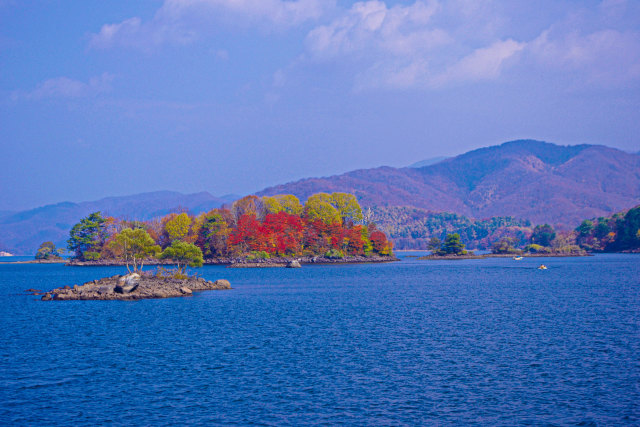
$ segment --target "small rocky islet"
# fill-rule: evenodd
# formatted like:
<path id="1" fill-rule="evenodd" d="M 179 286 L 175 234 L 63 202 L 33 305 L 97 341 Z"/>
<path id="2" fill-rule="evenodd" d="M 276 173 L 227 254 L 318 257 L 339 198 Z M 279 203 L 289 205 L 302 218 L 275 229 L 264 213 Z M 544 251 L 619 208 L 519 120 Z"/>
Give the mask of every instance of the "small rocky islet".
<path id="1" fill-rule="evenodd" d="M 61 300 L 126 300 L 155 299 L 190 296 L 193 292 L 209 290 L 223 290 L 232 289 L 228 280 L 220 279 L 213 282 L 200 277 L 167 277 L 134 273 L 124 275 L 117 275 L 89 282 L 79 285 L 60 287 L 44 293 L 33 289 L 26 290 L 34 295 L 42 295 L 42 301 Z"/>

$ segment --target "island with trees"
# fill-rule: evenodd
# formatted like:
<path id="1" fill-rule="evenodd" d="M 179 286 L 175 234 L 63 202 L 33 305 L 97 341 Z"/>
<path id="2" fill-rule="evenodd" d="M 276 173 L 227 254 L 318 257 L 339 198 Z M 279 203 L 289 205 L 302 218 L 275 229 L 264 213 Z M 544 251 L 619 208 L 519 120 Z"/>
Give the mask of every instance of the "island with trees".
<path id="1" fill-rule="evenodd" d="M 485 257 L 481 255 L 477 255 L 472 251 L 465 250 L 465 246 L 461 241 L 460 235 L 456 232 L 451 234 L 447 234 L 443 243 L 438 237 L 433 237 L 429 239 L 427 246 L 431 253 L 430 255 L 418 258 L 421 259 L 480 259 Z"/>
<path id="2" fill-rule="evenodd" d="M 104 216 L 99 212 L 93 212 L 72 227 L 67 248 L 75 254 L 69 265 L 125 265 L 129 274 L 106 278 L 81 285 L 65 286 L 46 292 L 31 290 L 46 300 L 128 300 L 185 296 L 201 290 L 231 289 L 226 279 L 211 282 L 189 274 L 185 267 L 200 267 L 205 264 L 227 264 L 244 267 L 300 267 L 301 263 L 321 263 L 384 262 L 397 260 L 392 251 L 392 244 L 374 223 L 364 221 L 361 208 L 354 195 L 343 193 L 320 193 L 310 196 L 303 206 L 292 194 L 268 197 L 247 196 L 237 201 L 229 208 L 218 208 L 196 216 L 183 212 L 177 212 L 149 221 L 134 221 Z M 145 264 L 159 265 L 155 272 L 142 270 Z M 43 243 L 42 252 L 56 250 Z M 164 265 L 173 265 L 176 269 L 167 269 Z"/>
<path id="3" fill-rule="evenodd" d="M 235 202 L 229 207 L 218 208 L 196 216 L 183 212 L 177 212 L 149 221 L 136 221 L 103 216 L 100 212 L 92 213 L 71 228 L 68 248 L 74 255 L 69 265 L 132 265 L 135 270 L 137 264 L 177 264 L 181 265 L 226 264 L 233 266 L 292 266 L 292 262 L 303 263 L 338 263 L 395 261 L 392 244 L 384 233 L 376 228 L 375 223 L 364 220 L 361 208 L 355 196 L 345 193 L 318 193 L 309 197 L 303 206 L 294 195 L 280 195 L 268 197 L 247 196 Z"/>

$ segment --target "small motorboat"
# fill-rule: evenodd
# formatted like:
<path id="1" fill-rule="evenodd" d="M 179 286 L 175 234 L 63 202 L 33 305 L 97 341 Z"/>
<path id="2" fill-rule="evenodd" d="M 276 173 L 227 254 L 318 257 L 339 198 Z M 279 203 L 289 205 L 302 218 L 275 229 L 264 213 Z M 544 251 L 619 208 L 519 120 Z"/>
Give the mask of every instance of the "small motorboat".
<path id="1" fill-rule="evenodd" d="M 542 264 L 537 268 L 540 270 L 544 270 L 549 269 L 543 264 Z"/>
<path id="2" fill-rule="evenodd" d="M 514 255 L 513 260 L 521 260 L 524 258 L 521 256 L 515 256 Z"/>

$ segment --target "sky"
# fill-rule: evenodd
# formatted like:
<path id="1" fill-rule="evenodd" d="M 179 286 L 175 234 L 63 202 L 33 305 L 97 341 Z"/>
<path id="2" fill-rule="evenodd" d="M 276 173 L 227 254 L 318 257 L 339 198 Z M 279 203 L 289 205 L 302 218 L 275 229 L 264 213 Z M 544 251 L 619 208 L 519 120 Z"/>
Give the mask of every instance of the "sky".
<path id="1" fill-rule="evenodd" d="M 640 151 L 640 1 L 486 0 L 367 0 L 176 0 L 104 1 L 0 0 L 0 210 L 20 210 L 63 201 L 80 201 L 159 190 L 244 195 L 268 186 L 313 176 L 325 176 L 382 165 L 399 167 L 432 157 L 453 155 L 523 137 L 563 144 L 602 144 L 628 151 Z"/>

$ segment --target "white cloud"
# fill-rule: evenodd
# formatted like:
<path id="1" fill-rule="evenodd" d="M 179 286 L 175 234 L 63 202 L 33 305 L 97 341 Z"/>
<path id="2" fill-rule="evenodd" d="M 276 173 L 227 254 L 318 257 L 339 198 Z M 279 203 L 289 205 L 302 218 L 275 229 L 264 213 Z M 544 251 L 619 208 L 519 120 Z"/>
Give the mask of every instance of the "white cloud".
<path id="1" fill-rule="evenodd" d="M 577 73 L 583 76 L 585 82 L 603 85 L 613 85 L 622 84 L 640 78 L 640 32 L 629 31 L 623 32 L 611 29 L 605 29 L 586 34 L 582 34 L 577 31 L 556 35 L 553 30 L 546 30 L 530 44 L 530 53 L 534 61 L 548 69 L 553 70 Z"/>
<path id="2" fill-rule="evenodd" d="M 129 18 L 119 23 L 103 25 L 100 31 L 91 37 L 90 46 L 96 48 L 109 48 L 118 45 L 148 50 L 166 43 L 186 44 L 211 31 L 220 25 L 230 25 L 244 27 L 257 26 L 269 31 L 277 31 L 300 25 L 306 21 L 318 19 L 330 8 L 334 6 L 336 0 L 297 0 L 293 1 L 279 0 L 166 0 L 150 22 L 144 22 L 138 17 Z"/>
<path id="3" fill-rule="evenodd" d="M 355 88 L 436 88 L 498 79 L 516 69 L 524 79 L 535 69 L 538 74 L 560 77 L 566 72 L 576 73 L 579 79 L 613 85 L 640 78 L 640 37 L 634 17 L 640 13 L 640 8 L 625 0 L 605 0 L 597 6 L 558 5 L 559 13 L 535 14 L 535 6 L 521 7 L 508 2 L 463 0 L 415 0 L 411 3 L 390 5 L 390 0 L 366 0 L 357 2 L 346 8 L 338 8 L 335 0 L 165 0 L 153 18 L 147 21 L 133 17 L 118 23 L 105 25 L 92 37 L 90 45 L 95 48 L 123 46 L 149 50 L 168 43 L 183 45 L 212 35 L 222 27 L 283 31 L 311 22 L 315 27 L 310 29 L 304 40 L 304 53 L 281 71 L 274 80 L 274 85 L 283 86 L 288 75 L 323 64 L 340 75 L 351 75 Z M 522 30 L 518 27 L 521 17 L 531 14 L 533 24 L 527 23 Z M 221 61 L 235 53 L 215 49 Z"/>
<path id="4" fill-rule="evenodd" d="M 317 27 L 310 31 L 306 39 L 306 46 L 309 58 L 314 61 L 331 61 L 340 60 L 360 68 L 355 77 L 355 85 L 358 90 L 383 87 L 390 88 L 430 88 L 470 81 L 493 79 L 499 76 L 506 60 L 525 47 L 525 43 L 510 40 L 494 39 L 491 44 L 484 46 L 472 46 L 478 42 L 455 38 L 456 27 L 440 27 L 435 23 L 439 13 L 451 13 L 451 9 L 444 10 L 437 1 L 416 0 L 413 4 L 388 7 L 384 2 L 377 0 L 358 2 L 331 23 Z M 459 25 L 464 25 L 465 19 L 474 19 L 469 7 L 460 9 Z"/>
<path id="5" fill-rule="evenodd" d="M 361 90 L 380 87 L 403 89 L 415 88 L 430 89 L 443 87 L 448 85 L 485 80 L 491 80 L 499 77 L 505 62 L 526 47 L 525 43 L 521 43 L 511 40 L 497 42 L 490 46 L 476 50 L 451 65 L 443 71 L 435 70 L 430 67 L 427 59 L 421 58 L 414 58 L 405 63 L 397 62 L 378 63 L 359 75 L 356 82 L 356 89 Z"/>
<path id="6" fill-rule="evenodd" d="M 436 83 L 444 84 L 449 81 L 476 81 L 494 79 L 500 76 L 500 72 L 506 60 L 523 50 L 527 43 L 510 40 L 498 41 L 487 47 L 477 49 L 453 65 L 444 73 L 435 79 Z"/>
<path id="7" fill-rule="evenodd" d="M 539 29 L 537 33 L 530 28 L 521 31 L 509 17 L 517 8 L 493 1 L 452 0 L 440 3 L 435 0 L 416 0 L 413 4 L 390 6 L 379 0 L 370 0 L 357 3 L 328 23 L 312 29 L 305 39 L 307 61 L 328 63 L 344 68 L 353 75 L 355 88 L 359 90 L 382 88 L 408 89 L 413 88 L 429 89 L 498 79 L 512 70 L 519 72 L 515 77 L 524 78 L 531 73 L 564 79 L 569 71 L 578 83 L 609 85 L 623 84 L 640 78 L 640 34 L 629 15 L 639 16 L 640 8 L 631 9 L 631 3 L 623 0 L 606 0 L 597 6 L 585 9 L 565 6 L 566 16 L 546 15 L 547 21 L 538 20 Z M 525 39 L 519 38 L 516 34 L 527 35 Z"/>
<path id="8" fill-rule="evenodd" d="M 328 58 L 356 53 L 370 53 L 380 52 L 396 55 L 412 54 L 418 51 L 426 51 L 434 47 L 450 42 L 448 35 L 443 30 L 427 28 L 427 24 L 439 6 L 433 1 L 427 3 L 419 1 L 409 6 L 396 6 L 388 8 L 384 2 L 373 0 L 354 4 L 352 8 L 329 24 L 317 27 L 310 32 L 306 39 L 306 44 L 309 51 L 315 58 Z"/>
<path id="9" fill-rule="evenodd" d="M 88 82 L 84 82 L 66 77 L 59 77 L 46 80 L 41 83 L 34 89 L 28 92 L 13 92 L 13 99 L 33 99 L 37 100 L 47 98 L 79 98 L 93 96 L 110 90 L 113 75 L 104 72 L 102 75 L 90 78 Z"/>

